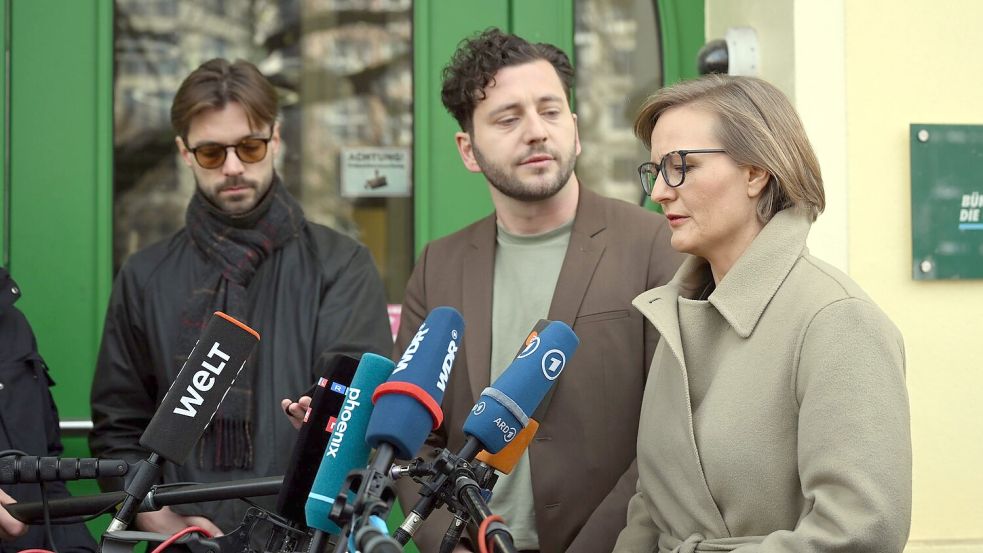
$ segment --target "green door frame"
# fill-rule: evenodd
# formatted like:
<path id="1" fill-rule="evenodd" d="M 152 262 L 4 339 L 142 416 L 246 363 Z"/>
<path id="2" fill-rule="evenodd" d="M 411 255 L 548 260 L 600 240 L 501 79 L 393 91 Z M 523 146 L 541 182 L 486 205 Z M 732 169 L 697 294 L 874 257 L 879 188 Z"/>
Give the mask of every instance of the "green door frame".
<path id="1" fill-rule="evenodd" d="M 0 27 L 4 52 L 0 73 L 3 104 L 2 162 L 3 194 L 0 201 L 0 257 L 24 292 L 17 305 L 30 320 L 55 385 L 52 391 L 62 420 L 90 420 L 89 392 L 111 283 L 112 183 L 112 68 L 112 0 L 3 0 Z M 85 436 L 63 436 L 64 456 L 88 456 L 88 448 Z M 75 494 L 98 493 L 95 481 L 80 481 L 69 485 Z M 96 534 L 105 529 L 106 521 L 97 520 L 89 525 Z"/>
<path id="2" fill-rule="evenodd" d="M 11 272 L 24 294 L 18 306 L 31 321 L 42 353 L 57 384 L 52 390 L 63 419 L 90 418 L 88 395 L 111 283 L 112 177 L 112 0 L 65 2 L 61 0 L 6 0 L 9 35 L 6 42 L 10 61 L 4 89 L 9 91 L 9 115 L 4 124 L 9 128 L 9 142 L 5 143 L 4 187 L 8 192 L 5 256 Z"/>

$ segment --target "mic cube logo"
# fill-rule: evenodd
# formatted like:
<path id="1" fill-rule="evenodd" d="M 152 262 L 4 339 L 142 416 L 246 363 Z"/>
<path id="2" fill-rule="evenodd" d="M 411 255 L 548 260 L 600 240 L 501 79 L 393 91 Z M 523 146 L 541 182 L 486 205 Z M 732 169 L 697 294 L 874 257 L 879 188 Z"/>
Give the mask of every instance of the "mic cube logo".
<path id="1" fill-rule="evenodd" d="M 341 383 L 331 382 L 330 390 L 336 393 L 344 395 L 347 391 L 347 387 Z"/>
<path id="2" fill-rule="evenodd" d="M 450 342 L 448 343 L 447 352 L 443 360 L 441 367 L 441 372 L 438 379 L 437 386 L 442 392 L 444 391 L 448 382 L 452 367 L 458 348 L 456 341 L 458 337 L 458 332 L 452 329 Z"/>
<path id="3" fill-rule="evenodd" d="M 187 386 L 187 395 L 182 395 L 179 401 L 183 407 L 174 407 L 173 413 L 193 418 L 197 415 L 197 408 L 203 404 L 204 398 L 199 392 L 207 392 L 215 385 L 215 377 L 221 374 L 225 367 L 225 363 L 231 359 L 229 355 L 221 351 L 219 342 L 214 342 L 206 358 L 201 363 L 201 367 L 206 370 L 200 370 L 193 375 L 192 384 Z M 208 362 L 213 361 L 216 357 L 222 360 L 217 366 Z"/>
<path id="4" fill-rule="evenodd" d="M 496 425 L 503 433 L 503 437 L 506 442 L 510 442 L 514 439 L 518 432 L 516 428 L 509 426 L 500 416 L 493 421 Z"/>
<path id="5" fill-rule="evenodd" d="M 357 400 L 360 395 L 360 390 L 349 386 L 347 396 L 336 422 L 329 422 L 329 427 L 331 430 L 331 437 L 328 444 L 325 457 L 329 457 L 336 458 L 340 447 L 344 439 L 349 423 L 353 416 L 353 412 L 360 404 Z"/>
<path id="6" fill-rule="evenodd" d="M 541 341 L 539 337 L 535 336 L 528 344 L 524 350 L 516 357 L 520 359 L 524 358 L 530 355 L 535 352 L 538 348 Z"/>
<path id="7" fill-rule="evenodd" d="M 408 367 L 408 363 L 412 360 L 413 356 L 417 351 L 425 336 L 430 330 L 424 322 L 421 326 L 404 353 L 391 374 L 395 374 L 400 372 Z"/>
<path id="8" fill-rule="evenodd" d="M 546 352 L 542 359 L 542 371 L 545 377 L 549 380 L 555 380 L 561 373 L 565 367 L 566 359 L 565 355 L 560 349 L 553 349 Z"/>
<path id="9" fill-rule="evenodd" d="M 331 415 L 325 429 L 329 434 L 333 432 L 337 421 L 337 418 Z"/>
<path id="10" fill-rule="evenodd" d="M 483 400 L 475 405 L 472 409 L 471 413 L 476 416 L 481 415 L 485 411 L 486 405 Z"/>

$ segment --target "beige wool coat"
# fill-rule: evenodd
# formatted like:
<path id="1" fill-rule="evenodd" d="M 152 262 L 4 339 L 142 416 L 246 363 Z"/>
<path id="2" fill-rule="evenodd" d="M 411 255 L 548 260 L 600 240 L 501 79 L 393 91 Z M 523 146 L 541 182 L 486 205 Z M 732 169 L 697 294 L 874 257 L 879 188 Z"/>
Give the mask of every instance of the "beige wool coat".
<path id="1" fill-rule="evenodd" d="M 790 209 L 775 215 L 707 299 L 701 321 L 689 316 L 681 327 L 680 313 L 692 313 L 680 298 L 696 299 L 712 278 L 705 259 L 688 258 L 668 285 L 642 293 L 632 302 L 661 334 L 644 394 L 637 446 L 638 490 L 630 501 L 627 523 L 613 550 L 619 553 L 682 553 L 731 551 L 745 553 L 890 553 L 903 551 L 911 522 L 911 445 L 903 344 L 900 332 L 855 282 L 838 270 L 809 255 L 805 245 L 810 219 Z M 695 411 L 689 387 L 698 382 L 701 396 Z"/>

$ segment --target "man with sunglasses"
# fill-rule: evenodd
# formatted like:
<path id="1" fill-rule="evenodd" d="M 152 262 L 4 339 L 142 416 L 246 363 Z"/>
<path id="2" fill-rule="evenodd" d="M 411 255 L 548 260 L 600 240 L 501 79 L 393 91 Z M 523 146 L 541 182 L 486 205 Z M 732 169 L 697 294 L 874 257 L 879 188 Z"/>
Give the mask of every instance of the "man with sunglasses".
<path id="1" fill-rule="evenodd" d="M 339 354 L 387 353 L 393 348 L 382 283 L 367 248 L 331 229 L 306 221 L 302 209 L 278 177 L 273 163 L 281 147 L 276 89 L 251 63 L 214 58 L 188 75 L 175 95 L 170 114 L 182 163 L 192 170 L 197 186 L 186 213 L 186 226 L 171 237 L 134 254 L 126 261 L 114 283 L 92 390 L 93 430 L 89 440 L 94 455 L 138 461 L 149 455 L 137 442 L 213 311 L 223 311 L 254 327 L 263 337 L 190 458 L 181 466 L 164 464 L 164 481 L 229 481 L 284 474 L 296 434 L 281 412 L 280 399 L 300 396 Z M 169 534 L 194 524 L 219 533 L 236 529 L 249 505 L 241 501 L 175 506 L 136 516 L 139 529 Z"/>

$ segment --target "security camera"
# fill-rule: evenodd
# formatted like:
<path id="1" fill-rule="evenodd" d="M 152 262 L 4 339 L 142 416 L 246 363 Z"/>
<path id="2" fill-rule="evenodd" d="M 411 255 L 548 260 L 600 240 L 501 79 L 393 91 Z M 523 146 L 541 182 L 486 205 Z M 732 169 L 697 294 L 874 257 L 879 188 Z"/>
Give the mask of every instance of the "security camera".
<path id="1" fill-rule="evenodd" d="M 755 29 L 747 27 L 728 28 L 724 38 L 712 40 L 704 45 L 697 54 L 698 70 L 701 75 L 712 73 L 734 75 L 755 76 L 759 75 L 759 48 Z"/>

